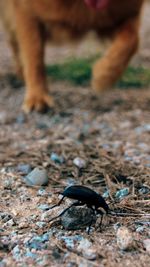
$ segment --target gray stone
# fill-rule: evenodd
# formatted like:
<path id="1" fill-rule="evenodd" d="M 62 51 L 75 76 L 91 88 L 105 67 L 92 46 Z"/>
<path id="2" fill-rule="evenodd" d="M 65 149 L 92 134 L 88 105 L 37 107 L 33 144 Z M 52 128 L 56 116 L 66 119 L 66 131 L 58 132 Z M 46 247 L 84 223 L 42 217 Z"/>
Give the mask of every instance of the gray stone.
<path id="1" fill-rule="evenodd" d="M 47 204 L 42 204 L 38 206 L 38 208 L 44 211 L 51 209 L 49 208 L 51 207 Z"/>
<path id="2" fill-rule="evenodd" d="M 17 167 L 17 171 L 21 172 L 22 174 L 26 175 L 31 172 L 31 166 L 28 164 L 19 164 Z"/>
<path id="3" fill-rule="evenodd" d="M 57 154 L 53 152 L 52 151 L 50 158 L 51 160 L 57 164 L 62 164 L 66 161 L 65 160 L 62 156 L 60 156 Z"/>
<path id="4" fill-rule="evenodd" d="M 40 228 L 42 228 L 46 226 L 46 223 L 41 221 L 37 222 L 36 221 L 36 225 Z"/>
<path id="5" fill-rule="evenodd" d="M 122 189 L 118 191 L 117 190 L 115 197 L 116 195 L 116 198 L 122 199 L 123 198 L 129 194 L 129 188 L 124 188 Z"/>
<path id="6" fill-rule="evenodd" d="M 70 230 L 84 229 L 92 223 L 90 222 L 96 223 L 96 215 L 93 215 L 93 214 L 92 210 L 86 207 L 71 207 L 69 210 L 64 213 L 61 217 L 61 223 L 65 229 Z"/>
<path id="7" fill-rule="evenodd" d="M 48 175 L 46 169 L 45 169 L 41 167 L 37 167 L 27 175 L 24 179 L 24 181 L 25 181 L 27 185 L 32 186 L 40 186 L 44 185 L 43 186 L 48 184 Z"/>
<path id="8" fill-rule="evenodd" d="M 147 252 L 150 254 L 150 238 L 143 240 L 143 244 Z"/>
<path id="9" fill-rule="evenodd" d="M 79 157 L 76 157 L 73 161 L 74 165 L 80 169 L 85 168 L 87 165 L 86 161 L 83 159 Z"/>
<path id="10" fill-rule="evenodd" d="M 117 235 L 116 233 L 117 239 L 117 243 L 118 247 L 122 250 L 126 250 L 131 249 L 131 248 L 133 245 L 133 236 L 130 230 L 126 227 L 123 226 L 121 227 L 117 230 Z"/>

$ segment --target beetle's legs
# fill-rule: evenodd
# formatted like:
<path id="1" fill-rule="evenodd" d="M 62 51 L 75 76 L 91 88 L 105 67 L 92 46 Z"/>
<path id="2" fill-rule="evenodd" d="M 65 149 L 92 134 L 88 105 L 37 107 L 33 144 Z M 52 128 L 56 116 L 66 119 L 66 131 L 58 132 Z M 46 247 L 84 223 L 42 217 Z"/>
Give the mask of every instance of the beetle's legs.
<path id="1" fill-rule="evenodd" d="M 88 227 L 88 234 L 90 234 L 90 230 L 93 222 L 93 220 L 96 210 L 90 206 L 89 207 L 87 207 L 91 209 L 93 214 L 92 219 Z"/>
<path id="2" fill-rule="evenodd" d="M 102 211 L 98 210 L 96 210 L 96 212 L 101 215 L 101 218 L 99 226 L 100 226 L 100 232 L 102 229 L 102 225 L 103 217 L 104 213 Z"/>
<path id="3" fill-rule="evenodd" d="M 85 204 L 83 203 L 78 201 L 73 203 L 72 204 L 61 212 L 58 216 L 54 217 L 51 219 L 50 219 L 49 223 L 50 222 L 60 217 L 68 210 L 73 206 L 81 206 Z M 62 201 L 64 197 L 60 200 Z M 60 201 L 60 203 L 61 203 L 61 202 Z M 57 206 L 58 206 L 58 205 L 57 204 Z"/>
<path id="4" fill-rule="evenodd" d="M 102 224 L 103 216 L 103 212 L 101 215 L 100 226 L 100 230 L 102 230 Z"/>
<path id="5" fill-rule="evenodd" d="M 49 208 L 52 209 L 55 207 L 59 206 L 62 202 L 65 197 L 64 195 L 61 200 L 60 198 L 60 201 L 56 204 Z"/>

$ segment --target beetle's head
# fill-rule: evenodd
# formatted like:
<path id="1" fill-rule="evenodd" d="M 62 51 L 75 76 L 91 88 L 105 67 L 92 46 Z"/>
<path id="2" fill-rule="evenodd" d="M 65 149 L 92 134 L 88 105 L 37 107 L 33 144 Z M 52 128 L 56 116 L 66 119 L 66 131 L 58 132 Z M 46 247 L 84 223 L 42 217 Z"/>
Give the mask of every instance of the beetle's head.
<path id="1" fill-rule="evenodd" d="M 103 206 L 103 207 L 107 214 L 109 211 L 109 207 L 107 203 L 105 202 Z"/>
<path id="2" fill-rule="evenodd" d="M 109 211 L 109 207 L 105 200 L 102 196 L 99 196 L 99 202 L 98 200 L 99 204 L 98 206 L 97 204 L 97 212 L 101 214 L 102 213 L 106 213 L 107 215 Z"/>

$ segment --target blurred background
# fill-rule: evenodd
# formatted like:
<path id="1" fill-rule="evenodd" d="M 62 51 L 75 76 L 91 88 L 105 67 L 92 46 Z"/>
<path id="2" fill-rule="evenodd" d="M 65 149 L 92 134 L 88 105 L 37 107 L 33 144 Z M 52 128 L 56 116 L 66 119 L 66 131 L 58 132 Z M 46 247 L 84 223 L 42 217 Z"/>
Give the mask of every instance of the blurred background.
<path id="1" fill-rule="evenodd" d="M 109 44 L 109 40 L 104 40 L 100 43 L 93 34 L 89 34 L 86 38 L 79 43 L 60 46 L 53 45 L 47 47 L 46 52 L 45 59 L 48 67 L 47 71 L 50 76 L 55 80 L 68 80 L 76 84 L 83 85 L 89 83 L 91 72 L 91 66 L 97 56 L 104 54 L 103 53 Z M 147 0 L 143 9 L 143 12 L 141 20 L 140 41 L 140 46 L 138 51 L 130 63 L 130 67 L 124 76 L 119 84 L 122 87 L 142 87 L 146 86 L 150 84 L 150 73 L 149 69 L 150 65 L 150 53 L 149 49 L 150 45 L 150 1 Z M 1 25 L 0 26 L 0 62 L 1 60 L 0 69 L 1 74 L 7 73 L 11 73 L 13 68 L 13 61 L 12 56 Z M 59 64 L 63 64 L 63 68 Z"/>

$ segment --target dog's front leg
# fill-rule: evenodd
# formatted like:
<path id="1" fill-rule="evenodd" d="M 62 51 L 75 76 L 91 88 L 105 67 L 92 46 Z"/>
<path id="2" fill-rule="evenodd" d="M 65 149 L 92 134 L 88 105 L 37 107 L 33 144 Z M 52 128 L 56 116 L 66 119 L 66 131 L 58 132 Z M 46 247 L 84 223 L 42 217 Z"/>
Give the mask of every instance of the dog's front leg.
<path id="1" fill-rule="evenodd" d="M 93 72 L 92 87 L 95 91 L 100 92 L 107 89 L 111 89 L 112 85 L 118 80 L 126 68 L 129 61 L 138 48 L 139 36 L 138 38 L 139 32 L 139 18 L 135 18 L 126 22 L 117 33 L 115 38 L 111 46 L 104 57 L 96 62 L 93 68 Z"/>
<path id="2" fill-rule="evenodd" d="M 45 108 L 53 106 L 53 99 L 49 96 L 48 91 L 48 87 L 47 85 L 44 64 L 44 37 L 43 39 L 39 23 L 36 18 L 33 17 L 18 4 L 15 9 L 16 21 L 16 29 L 21 58 L 23 68 L 23 72 L 25 80 L 26 88 L 25 100 L 24 101 L 23 108 L 25 112 L 29 112 L 34 109 L 38 111 L 42 111 L 46 109 Z"/>

